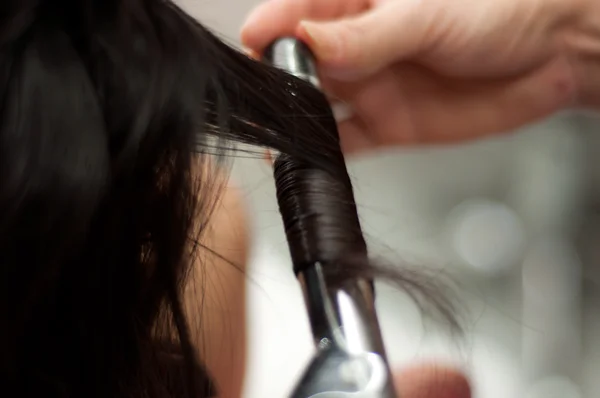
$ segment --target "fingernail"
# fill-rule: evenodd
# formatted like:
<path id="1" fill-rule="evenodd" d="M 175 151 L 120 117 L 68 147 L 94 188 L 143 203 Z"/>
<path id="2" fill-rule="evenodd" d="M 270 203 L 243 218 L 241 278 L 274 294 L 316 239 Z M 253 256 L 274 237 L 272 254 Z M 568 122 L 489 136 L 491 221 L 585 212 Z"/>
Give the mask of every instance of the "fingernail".
<path id="1" fill-rule="evenodd" d="M 243 48 L 242 51 L 246 56 L 252 59 L 257 60 L 258 60 L 258 53 L 255 51 L 249 48 Z"/>
<path id="2" fill-rule="evenodd" d="M 299 33 L 300 37 L 306 41 L 309 46 L 317 56 L 321 56 L 324 43 L 318 39 L 319 33 L 319 27 L 313 23 L 308 21 L 301 21 L 299 25 Z"/>

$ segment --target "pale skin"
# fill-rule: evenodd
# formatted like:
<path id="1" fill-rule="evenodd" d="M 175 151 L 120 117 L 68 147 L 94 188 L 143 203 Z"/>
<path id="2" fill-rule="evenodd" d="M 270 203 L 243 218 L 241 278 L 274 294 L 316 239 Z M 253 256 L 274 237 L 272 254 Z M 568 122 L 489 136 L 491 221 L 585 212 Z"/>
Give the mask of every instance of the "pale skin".
<path id="1" fill-rule="evenodd" d="M 217 384 L 220 398 L 241 398 L 245 370 L 246 348 L 245 288 L 247 281 L 246 268 L 249 250 L 248 218 L 241 192 L 230 186 L 224 189 L 212 215 L 202 243 L 213 252 L 200 250 L 194 269 L 190 276 L 186 293 L 189 311 L 188 317 L 197 336 L 196 345 L 199 351 L 199 356 L 204 362 Z"/>
<path id="2" fill-rule="evenodd" d="M 452 143 L 506 132 L 568 108 L 579 106 L 598 107 L 600 88 L 600 2 L 593 0 L 466 0 L 458 1 L 436 0 L 271 0 L 261 4 L 248 18 L 241 32 L 243 44 L 257 55 L 273 40 L 283 35 L 294 35 L 307 42 L 316 54 L 325 88 L 329 95 L 352 106 L 355 116 L 339 125 L 345 152 L 361 151 L 383 146 Z"/>

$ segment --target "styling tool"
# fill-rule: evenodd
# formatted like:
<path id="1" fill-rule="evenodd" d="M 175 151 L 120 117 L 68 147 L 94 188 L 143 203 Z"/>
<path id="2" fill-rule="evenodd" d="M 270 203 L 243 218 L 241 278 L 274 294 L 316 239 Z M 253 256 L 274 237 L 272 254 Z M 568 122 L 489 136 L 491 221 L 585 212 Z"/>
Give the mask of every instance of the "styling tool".
<path id="1" fill-rule="evenodd" d="M 323 264 L 314 263 L 297 274 L 302 288 L 317 352 L 291 395 L 292 398 L 399 398 L 394 389 L 374 305 L 374 290 L 372 280 L 356 280 L 340 286 L 329 281 L 323 268 Z M 302 42 L 294 38 L 283 38 L 274 42 L 265 52 L 264 61 L 320 88 L 315 60 L 309 48 Z"/>

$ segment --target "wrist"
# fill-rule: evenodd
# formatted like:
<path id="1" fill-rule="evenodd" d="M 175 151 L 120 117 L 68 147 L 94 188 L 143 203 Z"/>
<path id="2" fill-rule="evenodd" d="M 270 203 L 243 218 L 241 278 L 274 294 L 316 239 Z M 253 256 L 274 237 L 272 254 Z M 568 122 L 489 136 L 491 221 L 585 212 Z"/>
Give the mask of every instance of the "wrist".
<path id="1" fill-rule="evenodd" d="M 565 26 L 563 39 L 565 55 L 569 58 L 577 90 L 578 106 L 593 108 L 600 110 L 600 0 L 564 0 L 570 7 L 569 21 Z"/>

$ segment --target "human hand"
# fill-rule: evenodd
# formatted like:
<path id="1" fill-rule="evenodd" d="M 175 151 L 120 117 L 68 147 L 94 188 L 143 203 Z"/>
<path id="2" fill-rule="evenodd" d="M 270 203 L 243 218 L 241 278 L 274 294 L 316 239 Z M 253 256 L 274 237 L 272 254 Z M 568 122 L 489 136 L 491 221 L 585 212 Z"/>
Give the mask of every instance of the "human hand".
<path id="1" fill-rule="evenodd" d="M 462 374 L 453 369 L 439 366 L 429 365 L 431 366 L 415 366 L 396 374 L 394 378 L 397 391 L 401 398 L 471 398 L 471 392 L 469 383 Z"/>
<path id="2" fill-rule="evenodd" d="M 245 46 L 259 53 L 278 36 L 294 35 L 308 43 L 318 59 L 324 88 L 328 95 L 351 106 L 355 114 L 339 126 L 343 147 L 347 152 L 387 145 L 454 142 L 507 131 L 537 120 L 574 104 L 578 89 L 564 44 L 564 34 L 578 18 L 584 8 L 578 6 L 580 0 L 495 0 L 484 1 L 410 0 L 271 0 L 262 4 L 252 13 L 242 30 L 242 40 Z"/>

